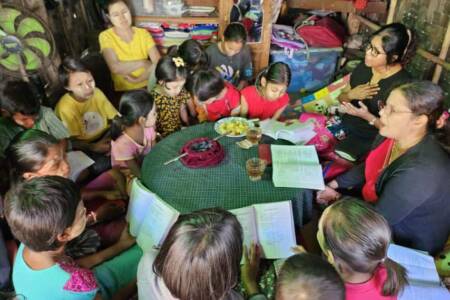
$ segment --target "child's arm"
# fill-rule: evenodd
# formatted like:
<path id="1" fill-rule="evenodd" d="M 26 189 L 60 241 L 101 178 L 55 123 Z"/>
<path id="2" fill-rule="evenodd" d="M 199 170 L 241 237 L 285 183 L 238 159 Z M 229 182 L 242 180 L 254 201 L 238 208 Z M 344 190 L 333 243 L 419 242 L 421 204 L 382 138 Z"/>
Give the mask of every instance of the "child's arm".
<path id="1" fill-rule="evenodd" d="M 241 90 L 249 85 L 249 81 L 247 80 L 240 80 L 236 88 L 239 90 Z"/>
<path id="2" fill-rule="evenodd" d="M 113 245 L 109 247 L 94 254 L 86 256 L 77 260 L 76 259 L 77 264 L 81 267 L 90 269 L 95 266 L 105 261 L 110 259 L 124 251 L 129 248 L 135 243 L 135 239 L 129 234 L 128 229 L 128 223 L 122 232 L 119 240 Z"/>
<path id="3" fill-rule="evenodd" d="M 241 101 L 240 110 L 240 114 L 242 117 L 246 117 L 248 112 L 248 104 L 244 96 L 241 95 Z"/>
<path id="4" fill-rule="evenodd" d="M 197 113 L 194 102 L 192 98 L 190 98 L 187 102 L 187 106 L 189 110 L 189 112 L 192 117 L 196 117 L 197 115 Z"/>
<path id="5" fill-rule="evenodd" d="M 126 161 L 125 162 L 127 166 L 130 170 L 133 175 L 138 178 L 142 177 L 141 176 L 140 166 L 138 164 L 135 159 L 131 159 Z"/>
<path id="6" fill-rule="evenodd" d="M 70 139 L 72 146 L 72 148 L 76 150 L 86 151 L 90 151 L 98 153 L 105 153 L 109 152 L 111 147 L 110 144 L 110 139 L 108 138 L 102 139 L 94 143 L 89 143 L 85 141 L 73 137 Z"/>
<path id="7" fill-rule="evenodd" d="M 239 104 L 236 108 L 232 109 L 230 115 L 232 116 L 236 116 L 240 115 L 241 107 Z"/>
<path id="8" fill-rule="evenodd" d="M 183 103 L 180 107 L 180 116 L 182 121 L 187 125 L 189 125 L 189 120 L 186 104 Z"/>
<path id="9" fill-rule="evenodd" d="M 281 115 L 287 106 L 286 104 L 285 106 L 284 106 L 276 111 L 274 115 L 272 117 L 273 120 L 278 120 Z"/>

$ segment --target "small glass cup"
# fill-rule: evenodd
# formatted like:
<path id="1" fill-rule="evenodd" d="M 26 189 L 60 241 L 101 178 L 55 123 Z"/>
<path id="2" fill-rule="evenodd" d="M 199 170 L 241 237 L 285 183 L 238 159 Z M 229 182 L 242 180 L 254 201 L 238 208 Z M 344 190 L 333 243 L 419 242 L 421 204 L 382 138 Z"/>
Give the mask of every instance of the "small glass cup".
<path id="1" fill-rule="evenodd" d="M 251 158 L 246 161 L 246 168 L 248 176 L 251 181 L 256 181 L 261 180 L 263 174 L 266 167 L 266 161 L 259 158 Z"/>
<path id="2" fill-rule="evenodd" d="M 262 137 L 262 131 L 260 127 L 252 127 L 247 130 L 246 135 L 247 140 L 251 142 L 253 145 L 257 145 L 261 139 Z"/>

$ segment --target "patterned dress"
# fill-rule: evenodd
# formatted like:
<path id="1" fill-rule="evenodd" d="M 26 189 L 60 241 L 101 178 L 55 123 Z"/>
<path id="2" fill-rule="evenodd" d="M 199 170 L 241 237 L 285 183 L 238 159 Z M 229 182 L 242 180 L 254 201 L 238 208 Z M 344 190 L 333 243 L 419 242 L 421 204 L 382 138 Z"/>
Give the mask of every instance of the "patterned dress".
<path id="1" fill-rule="evenodd" d="M 174 97 L 167 96 L 162 94 L 158 88 L 154 88 L 150 93 L 153 97 L 156 105 L 158 115 L 157 120 L 157 131 L 164 137 L 172 133 L 181 129 L 182 124 L 180 114 L 180 109 L 182 105 L 187 103 L 190 98 L 189 94 L 184 88 L 180 93 L 180 94 Z"/>

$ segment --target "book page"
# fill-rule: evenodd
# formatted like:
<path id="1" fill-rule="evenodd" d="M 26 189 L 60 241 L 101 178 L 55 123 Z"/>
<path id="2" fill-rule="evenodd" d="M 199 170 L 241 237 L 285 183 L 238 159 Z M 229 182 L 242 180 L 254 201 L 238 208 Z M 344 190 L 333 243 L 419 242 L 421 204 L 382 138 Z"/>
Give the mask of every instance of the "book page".
<path id="1" fill-rule="evenodd" d="M 317 153 L 314 146 L 291 146 L 271 145 L 272 160 L 273 166 L 273 182 L 276 187 L 281 187 L 304 188 L 323 190 L 324 188 L 324 183 L 322 169 L 318 159 Z"/>
<path id="2" fill-rule="evenodd" d="M 291 123 L 293 124 L 288 124 L 270 119 L 268 119 L 260 122 L 261 129 L 263 134 L 271 137 L 275 139 L 283 139 L 291 142 L 295 144 L 303 144 L 308 142 L 312 138 L 317 134 L 314 131 L 314 126 L 312 122 L 303 123 L 297 122 Z"/>
<path id="3" fill-rule="evenodd" d="M 258 239 L 256 225 L 256 219 L 254 207 L 251 206 L 237 209 L 228 210 L 236 216 L 242 227 L 244 244 L 249 248 L 252 242 L 258 243 Z"/>
<path id="4" fill-rule="evenodd" d="M 283 202 L 278 202 L 259 204 L 254 205 L 256 213 L 256 220 L 259 243 L 260 244 L 265 258 L 273 259 L 286 258 L 293 254 L 291 250 L 292 247 L 296 246 L 296 240 L 291 201 L 281 201 Z"/>
<path id="5" fill-rule="evenodd" d="M 67 157 L 67 161 L 70 167 L 70 171 L 69 178 L 74 181 L 76 180 L 81 172 L 90 166 L 95 163 L 92 159 L 83 152 L 81 151 L 71 151 L 66 153 Z"/>
<path id="6" fill-rule="evenodd" d="M 139 246 L 145 251 L 161 245 L 168 233 L 171 227 L 176 221 L 180 213 L 145 187 L 138 179 L 134 179 L 130 199 L 129 212 L 128 210 L 127 218 L 130 224 L 130 233 L 135 236 Z"/>
<path id="7" fill-rule="evenodd" d="M 416 282 L 422 284 L 432 284 L 439 285 L 440 279 L 438 274 L 436 268 L 433 257 L 427 254 L 420 251 L 397 245 L 391 244 L 388 250 L 388 257 L 400 264 L 407 269 L 410 282 Z"/>

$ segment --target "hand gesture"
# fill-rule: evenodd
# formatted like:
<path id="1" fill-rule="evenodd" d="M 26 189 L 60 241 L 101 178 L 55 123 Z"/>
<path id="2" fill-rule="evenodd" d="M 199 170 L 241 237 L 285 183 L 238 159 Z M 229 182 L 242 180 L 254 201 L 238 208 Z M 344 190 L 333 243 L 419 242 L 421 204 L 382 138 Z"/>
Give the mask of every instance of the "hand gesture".
<path id="1" fill-rule="evenodd" d="M 351 100 L 359 100 L 370 99 L 377 94 L 380 89 L 377 83 L 372 85 L 368 83 L 365 84 L 359 85 L 347 92 L 347 97 Z"/>
<path id="2" fill-rule="evenodd" d="M 247 246 L 244 246 L 244 263 L 241 267 L 241 276 L 244 288 L 249 295 L 253 294 L 258 292 L 258 287 L 257 282 L 259 269 L 260 259 L 260 254 L 261 256 L 259 245 L 252 243 L 248 252 Z"/>
<path id="3" fill-rule="evenodd" d="M 331 202 L 338 200 L 340 197 L 342 195 L 332 188 L 328 186 L 325 186 L 325 190 L 317 192 L 316 198 L 316 202 L 320 204 L 324 204 L 327 205 Z"/>
<path id="4" fill-rule="evenodd" d="M 352 103 L 348 102 L 343 102 L 341 105 L 341 109 L 347 114 L 362 118 L 363 119 L 367 119 L 372 115 L 369 111 L 367 106 L 361 101 L 359 101 L 359 108 L 353 105 Z"/>
<path id="5" fill-rule="evenodd" d="M 129 224 L 127 223 L 121 234 L 121 235 L 117 243 L 119 245 L 124 249 L 126 249 L 130 247 L 135 244 L 136 241 L 134 237 L 130 235 L 129 230 Z"/>

